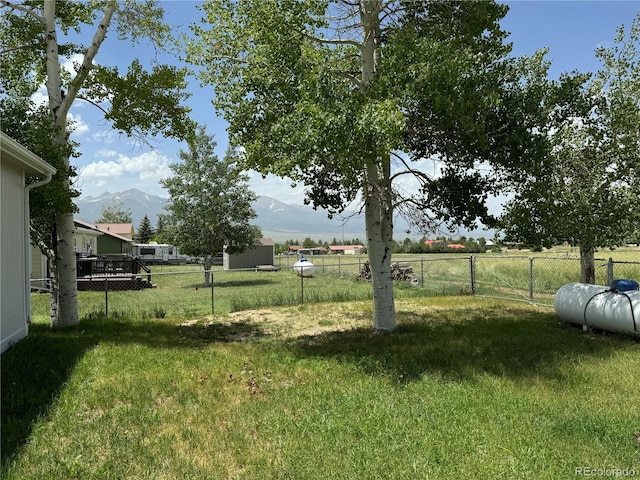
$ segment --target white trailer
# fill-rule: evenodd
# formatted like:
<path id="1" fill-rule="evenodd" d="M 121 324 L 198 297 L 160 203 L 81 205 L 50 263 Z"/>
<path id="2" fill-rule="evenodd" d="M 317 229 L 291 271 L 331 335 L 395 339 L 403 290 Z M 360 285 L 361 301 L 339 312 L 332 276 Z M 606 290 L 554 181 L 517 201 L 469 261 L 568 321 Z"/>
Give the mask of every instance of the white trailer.
<path id="1" fill-rule="evenodd" d="M 193 257 L 179 253 L 178 247 L 168 244 L 148 243 L 150 244 L 132 244 L 132 255 L 141 259 L 146 265 L 157 264 L 174 264 L 172 265 L 193 263 L 196 261 Z"/>

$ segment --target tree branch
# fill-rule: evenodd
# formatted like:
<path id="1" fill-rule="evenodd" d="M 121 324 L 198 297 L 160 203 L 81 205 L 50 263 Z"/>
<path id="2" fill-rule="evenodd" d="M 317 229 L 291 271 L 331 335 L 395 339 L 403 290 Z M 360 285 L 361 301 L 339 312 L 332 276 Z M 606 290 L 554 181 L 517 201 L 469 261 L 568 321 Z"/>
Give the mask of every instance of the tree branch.
<path id="1" fill-rule="evenodd" d="M 359 88 L 363 88 L 363 84 L 361 80 L 357 77 L 353 76 L 353 74 L 349 72 L 343 71 L 334 71 L 335 74 L 343 78 L 349 82 L 350 83 Z"/>
<path id="2" fill-rule="evenodd" d="M 35 8 L 29 8 L 25 6 L 20 4 L 16 4 L 5 0 L 0 0 L 0 7 L 10 8 L 13 10 L 17 10 L 22 12 L 33 17 L 37 21 L 42 24 L 46 24 L 44 17 L 37 14 Z"/>
<path id="3" fill-rule="evenodd" d="M 108 113 L 106 109 L 96 102 L 90 99 L 79 94 L 77 94 L 76 97 L 77 99 L 82 100 L 94 106 L 100 110 L 106 115 Z"/>
<path id="4" fill-rule="evenodd" d="M 303 32 L 304 37 L 316 43 L 327 45 L 349 45 L 357 47 L 360 50 L 362 50 L 363 43 L 352 40 L 325 39 L 316 37 Z"/>
<path id="5" fill-rule="evenodd" d="M 10 52 L 19 50 L 30 49 L 34 49 L 39 48 L 38 44 L 30 44 L 25 45 L 21 45 L 12 47 L 5 48 L 1 50 L 0 51 L 0 55 L 3 55 Z"/>
<path id="6" fill-rule="evenodd" d="M 106 33 L 109 27 L 113 14 L 117 7 L 117 2 L 110 2 L 106 8 L 102 19 L 97 28 L 91 43 L 85 54 L 80 68 L 76 75 L 70 83 L 69 88 L 64 102 L 64 113 L 66 114 L 79 92 L 93 66 L 93 60 L 97 54 L 100 47 L 106 37 Z"/>
<path id="7" fill-rule="evenodd" d="M 418 170 L 411 168 L 404 158 L 397 154 L 393 153 L 391 154 L 398 159 L 404 166 L 407 169 L 402 171 L 397 172 L 390 177 L 390 181 L 394 182 L 393 181 L 397 178 L 403 175 L 411 174 L 423 185 L 432 179 L 428 175 Z"/>

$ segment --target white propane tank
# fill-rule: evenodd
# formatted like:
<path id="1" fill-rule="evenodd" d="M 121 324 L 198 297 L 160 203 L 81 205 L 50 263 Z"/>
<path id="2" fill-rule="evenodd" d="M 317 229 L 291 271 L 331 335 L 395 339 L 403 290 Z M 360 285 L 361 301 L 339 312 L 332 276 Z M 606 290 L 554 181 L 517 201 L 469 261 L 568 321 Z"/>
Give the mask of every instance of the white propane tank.
<path id="1" fill-rule="evenodd" d="M 566 322 L 612 332 L 638 334 L 640 327 L 640 291 L 618 291 L 605 286 L 577 283 L 571 283 L 563 286 L 556 293 L 554 299 L 554 307 L 557 315 Z"/>
<path id="2" fill-rule="evenodd" d="M 315 266 L 305 258 L 301 258 L 300 260 L 294 263 L 293 268 L 296 272 L 298 276 L 308 277 L 312 277 L 315 272 Z"/>

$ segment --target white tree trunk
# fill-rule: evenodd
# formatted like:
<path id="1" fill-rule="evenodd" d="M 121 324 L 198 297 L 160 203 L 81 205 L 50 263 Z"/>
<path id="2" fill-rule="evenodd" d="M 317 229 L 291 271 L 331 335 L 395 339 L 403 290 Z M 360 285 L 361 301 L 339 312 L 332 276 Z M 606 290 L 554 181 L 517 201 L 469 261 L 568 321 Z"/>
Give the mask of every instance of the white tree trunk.
<path id="1" fill-rule="evenodd" d="M 367 239 L 367 249 L 372 278 L 373 298 L 373 326 L 376 331 L 392 331 L 397 327 L 392 277 L 391 272 L 392 238 L 393 228 L 390 186 L 387 182 L 389 176 L 384 174 L 385 167 L 373 164 L 367 167 L 366 173 L 367 183 L 365 189 L 365 219 Z"/>
<path id="2" fill-rule="evenodd" d="M 371 271 L 373 294 L 373 325 L 375 330 L 379 332 L 394 330 L 397 325 L 391 269 L 391 261 L 393 234 L 392 213 L 393 213 L 390 174 L 390 157 L 376 158 L 370 160 L 364 173 L 365 177 L 364 187 L 365 219 L 368 257 Z M 379 59 L 378 42 L 380 34 L 380 22 L 381 0 L 360 0 L 360 16 L 363 29 L 363 40 L 361 48 L 361 79 L 364 89 L 374 78 Z"/>
<path id="3" fill-rule="evenodd" d="M 204 286 L 207 287 L 211 286 L 211 271 L 213 264 L 213 257 L 214 256 L 210 255 L 204 258 Z"/>
<path id="4" fill-rule="evenodd" d="M 74 326 L 79 324 L 77 282 L 76 258 L 74 244 L 75 229 L 72 213 L 56 215 L 57 237 L 56 259 L 58 278 L 58 306 L 56 318 L 52 318 L 52 327 Z"/>
<path id="5" fill-rule="evenodd" d="M 46 47 L 47 91 L 50 111 L 53 123 L 58 129 L 55 142 L 60 145 L 67 143 L 67 116 L 70 108 L 89 72 L 93 61 L 101 44 L 104 40 L 113 14 L 117 6 L 115 2 L 111 2 L 106 6 L 103 18 L 97 28 L 91 44 L 86 52 L 80 69 L 68 86 L 67 93 L 63 92 L 57 39 L 56 14 L 56 0 L 45 0 L 43 8 L 44 32 Z M 57 237 L 56 242 L 56 265 L 51 269 L 55 276 L 52 281 L 51 316 L 51 327 L 79 325 L 76 260 L 74 244 L 75 230 L 72 213 L 61 213 L 56 216 Z M 67 189 L 72 185 L 68 175 L 65 179 Z M 65 158 L 64 167 L 69 168 L 69 158 Z"/>
<path id="6" fill-rule="evenodd" d="M 581 244 L 580 247 L 581 280 L 582 283 L 595 284 L 595 268 L 594 249 L 585 245 Z"/>

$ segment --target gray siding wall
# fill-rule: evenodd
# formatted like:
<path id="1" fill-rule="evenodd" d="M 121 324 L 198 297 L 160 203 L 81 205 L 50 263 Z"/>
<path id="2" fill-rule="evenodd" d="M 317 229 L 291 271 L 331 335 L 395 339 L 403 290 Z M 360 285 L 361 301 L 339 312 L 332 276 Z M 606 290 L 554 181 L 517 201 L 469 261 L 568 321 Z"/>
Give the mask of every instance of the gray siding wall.
<path id="1" fill-rule="evenodd" d="M 230 255 L 225 252 L 223 258 L 223 265 L 225 270 L 239 269 L 244 268 L 254 268 L 258 265 L 274 265 L 274 245 L 263 245 L 240 254 L 234 254 Z"/>
<path id="2" fill-rule="evenodd" d="M 4 352 L 9 347 L 27 335 L 27 319 L 29 312 L 27 285 L 27 254 L 26 247 L 28 240 L 25 236 L 25 204 L 24 179 L 23 170 L 0 160 L 0 293 L 0 318 L 1 340 L 0 351 Z"/>

